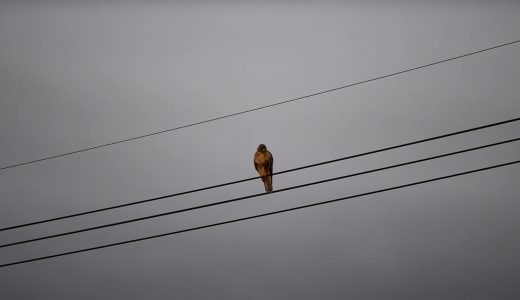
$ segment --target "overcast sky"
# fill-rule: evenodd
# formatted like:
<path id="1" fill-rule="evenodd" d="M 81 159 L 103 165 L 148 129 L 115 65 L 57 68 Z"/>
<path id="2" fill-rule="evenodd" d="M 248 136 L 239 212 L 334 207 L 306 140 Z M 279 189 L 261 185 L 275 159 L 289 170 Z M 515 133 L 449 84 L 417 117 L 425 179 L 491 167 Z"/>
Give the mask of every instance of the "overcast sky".
<path id="1" fill-rule="evenodd" d="M 188 124 L 325 90 L 520 39 L 520 3 L 516 1 L 277 1 L 233 3 L 229 1 L 6 1 L 0 2 L 0 167 Z M 520 204 L 519 165 L 515 165 L 456 178 L 239 223 L 0 269 L 0 295 L 6 299 L 520 299 Z M 378 81 L 202 125 L 43 162 L 0 171 L 0 228 L 255 176 L 252 158 L 258 144 L 265 143 L 274 157 L 274 169 L 278 171 L 513 118 L 520 117 L 520 43 Z M 520 159 L 518 142 L 420 164 L 224 205 L 71 236 L 0 249 L 0 264 L 141 237 L 351 195 Z M 274 190 L 285 187 L 518 137 L 520 124 L 516 123 L 275 177 Z M 257 180 L 242 184 L 68 220 L 0 233 L 0 243 L 5 243 L 263 192 L 263 184 Z"/>

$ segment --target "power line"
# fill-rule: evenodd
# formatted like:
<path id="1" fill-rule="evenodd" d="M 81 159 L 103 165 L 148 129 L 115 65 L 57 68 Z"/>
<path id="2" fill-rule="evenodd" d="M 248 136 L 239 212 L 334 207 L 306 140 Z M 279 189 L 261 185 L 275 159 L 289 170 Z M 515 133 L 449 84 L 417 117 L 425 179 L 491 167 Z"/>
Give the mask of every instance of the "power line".
<path id="1" fill-rule="evenodd" d="M 411 183 L 373 191 L 349 196 L 316 203 L 299 206 L 246 217 L 200 226 L 161 234 L 114 243 L 61 253 L 8 263 L 0 265 L 0 268 L 21 264 L 42 260 L 75 254 L 78 253 L 91 251 L 115 246 L 137 242 L 161 237 L 199 230 L 212 227 L 220 226 L 226 224 L 234 223 L 252 219 L 259 218 L 282 213 L 331 203 L 349 199 L 361 197 L 403 188 L 460 176 L 472 173 L 474 173 L 520 163 L 520 160 L 505 163 L 486 167 L 449 175 Z"/>
<path id="2" fill-rule="evenodd" d="M 209 207 L 221 205 L 261 196 L 266 195 L 266 193 L 259 193 L 257 194 L 249 195 L 232 199 L 196 206 L 178 210 L 161 213 L 112 223 L 67 232 L 14 242 L 6 244 L 0 245 L 1 248 L 28 243 L 80 233 L 125 224 L 156 218 Z M 289 187 L 273 191 L 272 193 L 284 192 L 286 191 L 324 183 L 339 180 L 376 172 L 404 166 L 432 160 L 454 155 L 505 144 L 520 140 L 520 138 L 517 138 L 508 140 L 471 148 L 425 158 L 407 162 L 369 170 L 327 179 Z"/>
<path id="3" fill-rule="evenodd" d="M 434 62 L 419 66 L 395 72 L 342 86 L 291 99 L 263 106 L 217 117 L 164 130 L 150 133 L 130 138 L 118 140 L 111 142 L 60 154 L 46 157 L 39 159 L 8 165 L 0 168 L 0 171 L 21 166 L 35 163 L 57 158 L 114 145 L 148 137 L 164 133 L 178 130 L 219 120 L 228 118 L 247 113 L 301 100 L 312 97 L 359 85 L 386 78 L 417 70 L 469 56 L 488 51 L 507 46 L 520 42 L 520 40 L 516 40 L 511 42 L 506 43 L 487 48 Z"/>
<path id="4" fill-rule="evenodd" d="M 514 122 L 520 121 L 520 117 L 484 125 L 462 130 L 427 138 L 387 147 L 370 151 L 344 157 L 317 163 L 273 173 L 273 175 L 277 175 L 296 171 L 304 169 L 337 162 L 369 155 L 413 145 L 453 136 L 497 126 L 503 125 Z M 60 220 L 76 217 L 119 208 L 130 206 L 162 199 L 184 195 L 197 192 L 240 183 L 257 179 L 260 177 L 256 176 L 248 178 L 216 185 L 204 187 L 177 193 L 166 195 L 156 197 L 123 204 L 76 213 L 63 216 L 52 218 L 1 228 L 0 231 L 4 231 Z"/>

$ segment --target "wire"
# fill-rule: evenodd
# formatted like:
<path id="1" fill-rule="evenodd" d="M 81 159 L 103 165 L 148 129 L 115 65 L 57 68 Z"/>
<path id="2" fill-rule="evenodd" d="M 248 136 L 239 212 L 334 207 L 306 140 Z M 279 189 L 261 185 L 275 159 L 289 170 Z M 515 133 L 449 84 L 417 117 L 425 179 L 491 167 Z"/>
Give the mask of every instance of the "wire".
<path id="1" fill-rule="evenodd" d="M 166 212 L 128 220 L 77 230 L 51 235 L 0 245 L 1 248 L 28 243 L 38 241 L 80 233 L 135 222 L 189 211 L 235 202 L 247 199 L 266 195 L 266 193 L 260 193 L 227 200 L 196 206 L 178 210 Z M 508 140 L 471 148 L 448 153 L 425 158 L 398 164 L 391 165 L 366 171 L 351 174 L 308 183 L 289 187 L 273 191 L 272 193 L 284 192 L 286 191 L 305 187 L 324 183 L 357 176 L 409 165 L 454 155 L 491 147 L 508 143 L 519 141 L 520 138 L 516 138 Z"/>
<path id="2" fill-rule="evenodd" d="M 221 222 L 181 230 L 155 235 L 135 239 L 88 248 L 45 256 L 38 257 L 30 259 L 17 261 L 0 265 L 0 268 L 21 264 L 42 260 L 75 254 L 78 253 L 91 251 L 115 246 L 137 242 L 161 237 L 199 230 L 252 219 L 264 217 L 296 210 L 327 204 L 344 200 L 356 198 L 403 188 L 422 184 L 460 176 L 483 171 L 520 163 L 520 160 L 505 163 L 486 167 L 449 175 L 411 183 L 373 191 L 320 202 L 270 212 Z"/>
<path id="3" fill-rule="evenodd" d="M 426 142 L 449 137 L 483 129 L 515 122 L 520 121 L 520 117 L 489 124 L 449 133 L 428 138 L 413 141 L 388 147 L 383 148 L 361 153 L 344 157 L 326 161 L 303 166 L 278 172 L 274 172 L 273 175 L 277 175 L 296 171 L 304 169 L 337 162 L 369 155 Z M 0 228 L 0 231 L 10 230 L 54 221 L 86 215 L 139 204 L 167 198 L 174 197 L 216 188 L 240 183 L 253 180 L 260 178 L 259 176 L 256 176 L 240 180 L 215 185 L 162 196 L 147 199 L 123 204 L 103 208 L 56 217 L 2 228 Z"/>
<path id="4" fill-rule="evenodd" d="M 217 117 L 164 130 L 150 133 L 130 138 L 118 140 L 111 142 L 60 154 L 15 164 L 0 167 L 0 171 L 21 166 L 35 163 L 57 158 L 92 150 L 148 137 L 164 133 L 178 130 L 219 120 L 239 115 L 280 105 L 301 100 L 355 86 L 390 77 L 413 71 L 424 68 L 443 63 L 462 58 L 484 52 L 511 45 L 520 42 L 520 40 L 517 40 L 468 53 L 415 67 L 399 71 L 357 82 L 334 88 L 299 97 L 259 107 L 238 112 Z"/>

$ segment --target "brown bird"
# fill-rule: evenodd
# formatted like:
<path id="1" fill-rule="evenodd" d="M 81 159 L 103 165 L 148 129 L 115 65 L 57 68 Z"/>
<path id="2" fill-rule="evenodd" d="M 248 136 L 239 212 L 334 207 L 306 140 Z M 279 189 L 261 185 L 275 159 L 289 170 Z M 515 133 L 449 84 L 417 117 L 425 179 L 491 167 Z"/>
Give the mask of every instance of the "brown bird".
<path id="1" fill-rule="evenodd" d="M 264 144 L 260 144 L 258 147 L 256 152 L 254 156 L 254 165 L 256 170 L 259 174 L 264 184 L 265 190 L 267 192 L 272 192 L 272 184 L 273 162 L 273 155 L 269 152 Z"/>

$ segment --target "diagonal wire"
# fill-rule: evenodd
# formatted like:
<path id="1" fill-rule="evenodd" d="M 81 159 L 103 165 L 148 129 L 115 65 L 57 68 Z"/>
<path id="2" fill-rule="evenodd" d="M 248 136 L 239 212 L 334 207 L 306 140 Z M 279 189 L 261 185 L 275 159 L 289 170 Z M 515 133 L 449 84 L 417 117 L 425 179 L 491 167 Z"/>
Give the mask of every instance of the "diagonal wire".
<path id="1" fill-rule="evenodd" d="M 152 136 L 164 133 L 178 130 L 219 120 L 232 117 L 239 115 L 269 108 L 292 102 L 298 101 L 312 97 L 332 92 L 351 87 L 390 77 L 428 67 L 462 58 L 484 52 L 511 45 L 520 42 L 520 40 L 517 40 L 472 52 L 449 58 L 437 61 L 423 65 L 395 72 L 342 86 L 326 90 L 303 96 L 279 102 L 242 111 L 188 124 L 177 127 L 150 133 L 130 138 L 118 140 L 111 142 L 60 154 L 15 164 L 0 167 L 0 171 L 21 166 L 66 156 L 105 147 L 127 142 Z"/>
<path id="2" fill-rule="evenodd" d="M 486 167 L 449 175 L 411 183 L 373 191 L 339 198 L 321 202 L 289 208 L 251 216 L 201 226 L 155 235 L 135 239 L 114 243 L 61 253 L 24 260 L 17 261 L 9 263 L 1 264 L 0 268 L 27 263 L 36 261 L 43 260 L 80 253 L 132 243 L 172 235 L 199 230 L 252 219 L 259 218 L 282 213 L 331 203 L 370 195 L 422 184 L 460 176 L 483 171 L 503 167 L 520 163 L 520 160 L 505 163 Z"/>
<path id="3" fill-rule="evenodd" d="M 277 175 L 296 171 L 304 169 L 337 162 L 391 150 L 435 140 L 449 137 L 496 126 L 503 125 L 514 122 L 520 121 L 520 117 L 511 119 L 462 130 L 453 132 L 424 139 L 417 140 L 405 143 L 383 148 L 357 154 L 335 159 L 303 166 L 278 172 L 273 173 L 273 175 Z M 76 217 L 119 208 L 150 202 L 172 197 L 175 197 L 188 194 L 244 182 L 254 180 L 261 177 L 256 176 L 240 180 L 195 189 L 177 193 L 160 196 L 143 200 L 97 209 L 71 214 L 58 217 L 35 221 L 17 225 L 1 228 L 0 231 L 10 230 L 59 220 Z"/>
<path id="4" fill-rule="evenodd" d="M 266 193 L 259 193 L 222 201 L 187 208 L 178 210 L 161 213 L 112 223 L 72 231 L 30 239 L 0 245 L 1 248 L 28 243 L 38 241 L 59 237 L 91 231 L 114 226 L 136 222 L 184 212 L 196 210 L 209 207 L 216 206 L 239 201 L 252 198 L 266 195 Z M 305 187 L 324 183 L 348 178 L 376 172 L 404 166 L 432 160 L 454 155 L 505 144 L 520 140 L 520 138 L 516 138 L 475 147 L 425 158 L 369 170 L 327 179 L 289 187 L 273 191 L 272 193 L 284 192 L 286 191 Z"/>

